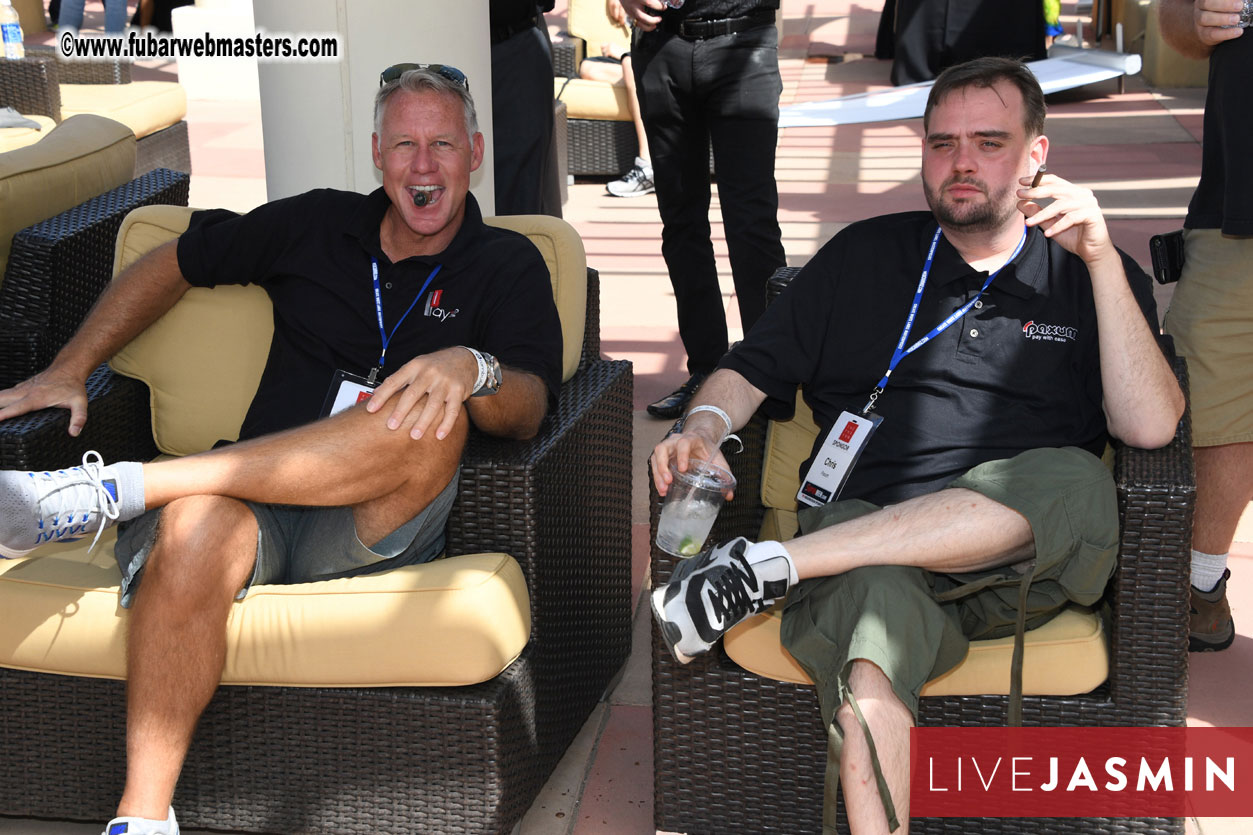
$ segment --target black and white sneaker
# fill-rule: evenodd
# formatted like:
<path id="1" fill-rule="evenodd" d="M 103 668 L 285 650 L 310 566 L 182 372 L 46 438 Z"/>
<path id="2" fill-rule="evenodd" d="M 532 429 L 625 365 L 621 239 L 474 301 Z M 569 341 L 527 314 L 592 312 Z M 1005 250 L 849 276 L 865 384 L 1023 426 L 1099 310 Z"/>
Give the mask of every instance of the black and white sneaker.
<path id="1" fill-rule="evenodd" d="M 609 194 L 616 197 L 637 197 L 647 195 L 654 192 L 653 172 L 651 164 L 638 156 L 633 166 L 622 178 L 607 183 L 606 188 Z"/>
<path id="2" fill-rule="evenodd" d="M 772 541 L 753 543 L 742 536 L 718 545 L 706 552 L 678 564 L 669 582 L 651 593 L 650 601 L 664 638 L 677 661 L 686 664 L 695 656 L 707 652 L 726 632 L 749 616 L 767 609 L 797 582 L 797 574 L 791 558 L 782 544 Z"/>

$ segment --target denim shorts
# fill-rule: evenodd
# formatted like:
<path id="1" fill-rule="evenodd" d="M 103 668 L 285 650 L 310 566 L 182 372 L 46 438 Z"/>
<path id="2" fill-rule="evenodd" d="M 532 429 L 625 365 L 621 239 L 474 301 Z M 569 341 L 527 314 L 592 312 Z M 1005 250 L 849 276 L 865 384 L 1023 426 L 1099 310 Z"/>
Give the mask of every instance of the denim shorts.
<path id="1" fill-rule="evenodd" d="M 441 555 L 445 544 L 444 527 L 457 491 L 459 472 L 425 509 L 369 548 L 357 536 L 352 510 L 347 507 L 312 507 L 245 502 L 258 523 L 258 541 L 253 574 L 236 599 L 242 599 L 253 584 L 295 584 L 371 573 L 430 561 Z M 121 606 L 129 608 L 159 530 L 161 508 L 156 508 L 120 525 L 114 554 L 122 574 Z"/>

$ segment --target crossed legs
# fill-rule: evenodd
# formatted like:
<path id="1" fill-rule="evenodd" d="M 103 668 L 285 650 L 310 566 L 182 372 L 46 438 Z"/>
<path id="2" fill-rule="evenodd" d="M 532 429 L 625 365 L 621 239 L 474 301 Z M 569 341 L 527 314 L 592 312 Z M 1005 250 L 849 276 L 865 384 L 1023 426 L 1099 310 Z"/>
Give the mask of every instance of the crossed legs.
<path id="1" fill-rule="evenodd" d="M 132 607 L 128 651 L 127 781 L 117 814 L 164 819 L 199 716 L 216 690 L 225 661 L 227 620 L 234 597 L 251 576 L 256 557 L 258 524 L 244 500 L 267 503 L 351 507 L 359 540 L 371 546 L 416 515 L 441 492 L 456 472 L 469 426 L 464 410 L 453 432 L 441 442 L 432 433 L 417 441 L 410 440 L 407 423 L 395 431 L 385 427 L 386 411 L 371 415 L 360 407 L 310 425 L 182 459 L 144 465 L 145 497 L 148 507 L 164 507 L 155 543 L 145 566 L 143 582 Z"/>

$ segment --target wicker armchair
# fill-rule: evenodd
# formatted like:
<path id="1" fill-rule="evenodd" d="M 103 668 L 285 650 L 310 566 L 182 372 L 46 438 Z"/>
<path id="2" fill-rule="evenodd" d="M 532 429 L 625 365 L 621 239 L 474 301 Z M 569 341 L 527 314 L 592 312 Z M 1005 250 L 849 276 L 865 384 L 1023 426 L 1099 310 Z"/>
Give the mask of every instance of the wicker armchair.
<path id="1" fill-rule="evenodd" d="M 0 388 L 7 388 L 45 368 L 82 322 L 93 303 L 112 278 L 112 254 L 118 230 L 124 217 L 136 207 L 157 204 L 186 205 L 188 201 L 189 175 L 160 168 L 17 233 L 14 238 L 0 291 Z"/>
<path id="2" fill-rule="evenodd" d="M 600 358 L 598 274 L 587 269 L 586 324 L 577 371 L 563 386 L 537 437 L 527 442 L 503 441 L 472 432 L 463 461 L 459 494 L 447 525 L 447 555 L 502 552 L 515 557 L 529 590 L 531 633 L 523 653 L 500 674 L 487 682 L 461 687 L 313 687 L 233 685 L 220 687 L 203 716 L 173 800 L 183 826 L 253 832 L 312 833 L 508 833 L 529 806 L 628 654 L 630 643 L 630 469 L 632 374 L 630 363 Z M 0 814 L 99 821 L 111 816 L 123 780 L 125 711 L 122 681 L 2 669 L 0 675 L 5 701 L 0 727 L 9 764 L 23 779 L 0 781 Z M 144 460 L 154 453 L 147 386 L 102 366 L 89 381 L 90 418 L 80 438 L 67 438 L 65 413 L 52 409 L 0 424 L 0 467 L 41 469 L 73 463 L 89 447 L 110 459 Z"/>
<path id="3" fill-rule="evenodd" d="M 34 45 L 27 48 L 27 56 L 21 60 L 0 62 L 0 105 L 13 107 L 21 114 L 47 116 L 60 123 L 64 114 L 62 85 L 132 85 L 130 62 L 118 59 L 81 61 L 60 61 L 51 47 Z M 168 168 L 187 173 L 191 172 L 190 148 L 186 122 L 181 118 L 159 129 L 139 129 L 129 124 L 138 135 L 135 175 L 139 176 L 157 168 Z M 177 82 L 144 82 L 146 91 L 164 95 L 178 90 Z M 81 112 L 93 112 L 125 122 L 117 113 L 88 107 Z M 181 107 L 185 113 L 185 96 Z"/>
<path id="4" fill-rule="evenodd" d="M 568 37 L 553 44 L 554 75 L 558 78 L 554 93 L 570 107 L 568 129 L 569 173 L 576 175 L 596 175 L 618 176 L 631 168 L 638 150 L 634 127 L 621 91 L 615 93 L 609 84 L 578 79 L 571 86 L 566 80 L 579 78 L 579 66 L 588 55 L 600 55 L 601 43 L 615 43 L 626 49 L 630 48 L 629 32 L 625 28 L 617 26 L 607 17 L 603 0 L 571 0 L 568 11 Z M 593 117 L 585 112 L 590 102 L 596 103 L 591 110 L 603 110 L 607 101 L 610 110 L 616 109 L 611 118 L 605 113 Z"/>
<path id="5" fill-rule="evenodd" d="M 652 660 L 653 681 L 655 822 L 658 829 L 689 833 L 820 833 L 826 741 L 814 688 L 760 677 L 737 666 L 720 649 L 686 666 L 675 663 L 654 625 Z M 1171 445 L 1157 451 L 1118 447 L 1115 468 L 1122 532 L 1118 566 L 1107 590 L 1111 651 L 1109 680 L 1090 693 L 1071 697 L 1025 696 L 1024 725 L 1065 726 L 1182 726 L 1187 713 L 1187 577 L 1194 495 L 1190 421 L 1186 414 Z M 1182 818 L 1105 819 L 915 819 L 911 823 L 911 833 L 1183 833 Z M 735 501 L 723 509 L 712 535 L 716 541 L 739 535 L 757 538 L 763 518 L 760 490 L 767 421 L 759 414 L 742 432 L 744 452 L 728 457 L 739 483 Z M 1007 705 L 1006 696 L 923 697 L 919 723 L 926 725 L 1004 725 Z M 667 581 L 678 559 L 653 547 L 652 578 L 654 585 Z M 655 539 L 660 503 L 654 486 L 651 491 L 651 528 Z M 773 293 L 797 271 L 786 268 L 775 275 Z M 1186 391 L 1186 367 L 1180 359 L 1173 365 Z M 840 832 L 848 830 L 841 810 Z"/>

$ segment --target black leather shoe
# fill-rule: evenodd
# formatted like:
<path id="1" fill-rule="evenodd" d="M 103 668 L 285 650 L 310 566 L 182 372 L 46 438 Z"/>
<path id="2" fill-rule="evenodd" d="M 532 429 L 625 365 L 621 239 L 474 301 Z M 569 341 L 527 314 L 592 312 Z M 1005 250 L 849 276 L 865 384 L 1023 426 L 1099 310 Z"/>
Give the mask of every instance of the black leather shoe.
<path id="1" fill-rule="evenodd" d="M 675 391 L 648 406 L 646 411 L 652 416 L 665 419 L 676 419 L 684 413 L 688 404 L 696 391 L 709 375 L 705 373 L 695 373 Z"/>

